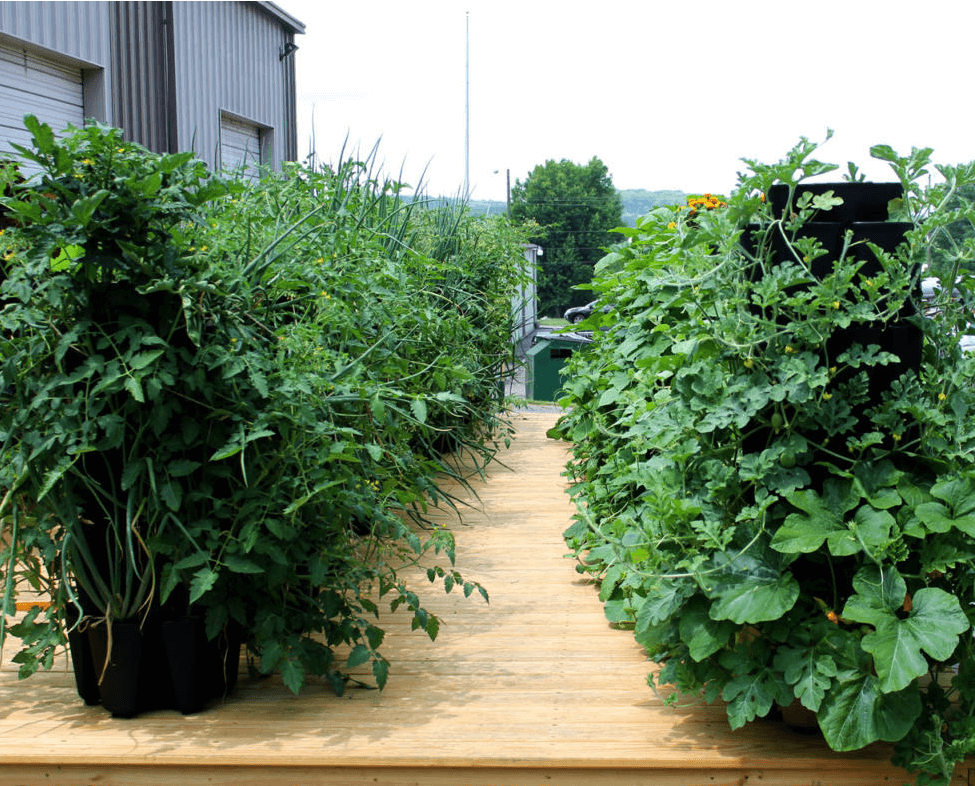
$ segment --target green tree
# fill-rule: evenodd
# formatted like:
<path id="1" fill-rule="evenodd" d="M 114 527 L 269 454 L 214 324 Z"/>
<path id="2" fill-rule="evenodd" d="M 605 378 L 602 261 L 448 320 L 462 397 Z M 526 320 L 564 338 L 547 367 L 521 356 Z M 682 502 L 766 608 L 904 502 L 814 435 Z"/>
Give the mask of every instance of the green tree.
<path id="1" fill-rule="evenodd" d="M 535 167 L 524 182 L 517 180 L 511 192 L 511 217 L 515 222 L 534 221 L 540 227 L 531 240 L 543 247 L 538 282 L 539 314 L 560 314 L 568 307 L 586 302 L 592 298 L 588 293 L 576 291 L 572 287 L 591 282 L 593 263 L 603 255 L 603 249 L 619 240 L 620 236 L 608 231 L 622 225 L 622 202 L 605 164 L 596 156 L 584 166 L 565 159 L 559 161 L 549 160 Z"/>

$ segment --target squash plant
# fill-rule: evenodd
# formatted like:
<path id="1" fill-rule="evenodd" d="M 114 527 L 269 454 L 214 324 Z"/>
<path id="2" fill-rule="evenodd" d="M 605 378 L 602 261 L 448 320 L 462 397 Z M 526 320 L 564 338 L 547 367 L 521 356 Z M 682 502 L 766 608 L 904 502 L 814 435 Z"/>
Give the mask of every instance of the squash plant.
<path id="1" fill-rule="evenodd" d="M 782 161 L 769 165 L 754 161 L 727 202 L 713 198 L 651 212 L 599 263 L 593 289 L 615 310 L 589 318 L 597 337 L 590 351 L 573 356 L 561 404 L 568 409 L 553 434 L 575 443 L 568 470 L 579 513 L 565 535 L 580 568 L 599 578 L 609 620 L 629 627 L 660 668 L 650 683 L 710 702 L 724 700 L 732 729 L 796 702 L 814 713 L 827 742 L 837 751 L 855 750 L 878 741 L 894 742 L 894 761 L 917 774 L 918 783 L 948 783 L 956 762 L 975 751 L 975 452 L 975 362 L 958 344 L 970 327 L 975 266 L 974 207 L 961 193 L 975 180 L 975 165 L 936 167 L 943 181 L 927 188 L 931 149 L 915 149 L 903 157 L 880 145 L 871 154 L 889 162 L 901 192 L 885 209 L 887 219 L 904 222 L 904 243 L 886 249 L 841 230 L 832 251 L 815 225 L 846 209 L 838 188 L 811 187 L 808 180 L 837 169 L 812 157 L 818 147 L 804 139 Z M 936 282 L 933 301 L 921 302 L 921 278 Z M 851 164 L 846 179 L 862 179 Z"/>
<path id="2" fill-rule="evenodd" d="M 157 156 L 124 141 L 120 131 L 93 124 L 57 141 L 49 128 L 29 118 L 35 146 L 22 152 L 42 170 L 3 201 L 18 225 L 5 231 L 0 381 L 1 619 L 12 613 L 18 587 L 31 586 L 52 598 L 50 610 L 34 610 L 10 629 L 25 645 L 15 657 L 23 677 L 49 666 L 71 623 L 155 614 L 202 616 L 211 640 L 233 624 L 241 629 L 256 672 L 278 672 L 295 693 L 315 674 L 341 692 L 349 670 L 368 663 L 380 688 L 388 677 L 378 602 L 410 610 L 414 627 L 435 638 L 440 624 L 401 575 L 405 566 L 423 564 L 430 581 L 488 598 L 485 590 L 453 568 L 453 536 L 424 517 L 429 505 L 452 503 L 438 482 L 451 468 L 442 451 L 467 449 L 481 466 L 508 435 L 499 377 L 511 350 L 511 295 L 521 275 L 520 235 L 505 223 L 480 223 L 460 209 L 444 211 L 399 196 L 400 184 L 380 179 L 369 162 L 351 161 L 318 172 L 295 166 L 252 186 L 223 182 L 189 154 Z"/>

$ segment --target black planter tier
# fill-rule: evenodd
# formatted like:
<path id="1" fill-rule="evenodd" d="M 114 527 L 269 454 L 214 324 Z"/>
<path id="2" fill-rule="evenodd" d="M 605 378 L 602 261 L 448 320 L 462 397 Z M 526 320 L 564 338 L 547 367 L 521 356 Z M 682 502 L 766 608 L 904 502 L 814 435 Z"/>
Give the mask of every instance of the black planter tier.
<path id="1" fill-rule="evenodd" d="M 843 181 L 831 183 L 804 183 L 796 186 L 793 199 L 797 200 L 804 193 L 808 192 L 814 195 L 822 195 L 829 191 L 843 200 L 843 204 L 835 206 L 827 211 L 822 211 L 812 217 L 811 222 L 821 221 L 840 224 L 844 226 L 859 222 L 881 222 L 889 219 L 888 206 L 890 202 L 903 196 L 903 186 L 899 183 L 860 183 Z M 774 217 L 779 218 L 794 213 L 794 204 L 788 204 L 789 189 L 787 185 L 777 184 L 770 188 L 768 198 L 772 208 Z"/>

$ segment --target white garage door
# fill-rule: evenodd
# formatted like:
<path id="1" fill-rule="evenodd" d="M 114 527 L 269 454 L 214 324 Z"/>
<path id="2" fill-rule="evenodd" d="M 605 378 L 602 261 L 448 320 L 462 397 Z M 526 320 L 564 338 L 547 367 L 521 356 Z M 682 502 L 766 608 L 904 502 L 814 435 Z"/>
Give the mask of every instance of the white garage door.
<path id="1" fill-rule="evenodd" d="M 84 124 L 84 107 L 81 70 L 76 66 L 65 64 L 30 50 L 0 42 L 0 155 L 5 155 L 12 150 L 10 141 L 30 147 L 31 134 L 24 126 L 23 119 L 26 114 L 33 114 L 53 128 L 55 132 L 61 132 L 70 124 L 80 127 Z"/>
<path id="2" fill-rule="evenodd" d="M 221 118 L 220 139 L 221 167 L 225 170 L 239 174 L 243 177 L 255 180 L 260 177 L 261 149 L 260 128 L 253 124 L 224 115 Z"/>

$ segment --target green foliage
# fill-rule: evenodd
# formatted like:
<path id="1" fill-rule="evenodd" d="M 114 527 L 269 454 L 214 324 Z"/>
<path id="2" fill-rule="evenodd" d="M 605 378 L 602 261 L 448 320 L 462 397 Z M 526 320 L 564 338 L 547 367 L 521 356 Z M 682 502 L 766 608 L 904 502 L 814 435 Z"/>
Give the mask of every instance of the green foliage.
<path id="1" fill-rule="evenodd" d="M 378 601 L 411 613 L 413 627 L 435 639 L 440 623 L 400 574 L 422 563 L 431 582 L 488 598 L 484 589 L 455 570 L 452 534 L 425 518 L 430 505 L 454 505 L 440 479 L 464 480 L 443 456 L 464 453 L 481 468 L 511 432 L 503 413 L 503 377 L 512 352 L 512 295 L 522 277 L 521 235 L 505 221 L 478 219 L 463 211 L 401 199 L 399 184 L 377 180 L 368 161 L 346 161 L 334 171 L 292 168 L 252 186 L 223 182 L 188 155 L 156 156 L 123 141 L 117 130 L 91 125 L 60 142 L 33 120 L 34 158 L 45 170 L 5 202 L 22 226 L 5 232 L 0 486 L 8 491 L 2 502 L 4 606 L 11 611 L 16 580 L 49 593 L 54 602 L 46 619 L 31 615 L 13 630 L 29 646 L 17 656 L 22 676 L 49 664 L 70 602 L 92 617 L 116 619 L 151 613 L 203 615 L 211 639 L 231 623 L 240 625 L 259 672 L 280 671 L 288 687 L 298 692 L 309 675 L 322 675 L 341 692 L 347 670 L 368 662 L 380 687 L 388 677 Z"/>
<path id="2" fill-rule="evenodd" d="M 605 248 L 619 239 L 611 232 L 622 223 L 622 203 L 606 166 L 594 156 L 585 166 L 564 159 L 560 161 L 549 160 L 535 168 L 524 181 L 518 180 L 511 190 L 511 219 L 516 222 L 533 222 L 538 225 L 537 233 L 530 240 L 543 246 L 544 256 L 540 259 L 537 295 L 539 314 L 559 316 L 571 305 L 580 305 L 588 301 L 588 294 L 573 294 L 573 288 L 591 281 L 593 262 L 601 256 Z"/>
<path id="3" fill-rule="evenodd" d="M 614 311 L 589 318 L 596 342 L 570 361 L 563 416 L 553 435 L 574 442 L 569 474 L 579 514 L 564 535 L 583 571 L 598 577 L 609 620 L 633 626 L 635 637 L 661 667 L 654 682 L 709 701 L 724 699 L 732 728 L 795 700 L 816 713 L 825 738 L 835 750 L 855 750 L 876 741 L 895 742 L 895 762 L 917 773 L 920 783 L 947 783 L 956 762 L 975 751 L 972 623 L 975 618 L 975 419 L 974 362 L 958 345 L 969 328 L 972 248 L 955 230 L 972 208 L 965 194 L 975 181 L 975 166 L 937 167 L 945 182 L 926 187 L 930 151 L 916 149 L 903 157 L 880 145 L 872 153 L 890 162 L 904 195 L 889 206 L 890 217 L 909 220 L 904 241 L 893 252 L 843 235 L 834 256 L 809 222 L 844 207 L 834 190 L 804 191 L 804 180 L 836 168 L 813 159 L 816 146 L 804 139 L 780 163 L 754 163 L 726 205 L 715 199 L 703 209 L 657 208 L 638 220 L 627 239 L 599 262 L 593 289 Z M 919 302 L 921 276 L 939 280 L 934 309 Z M 777 183 L 795 209 L 776 214 L 766 196 Z M 923 343 L 917 351 L 885 337 L 908 326 Z M 945 671 L 952 678 L 946 692 L 936 678 Z"/>

